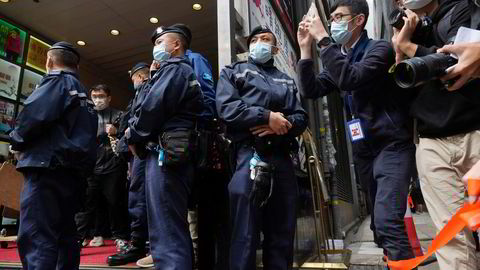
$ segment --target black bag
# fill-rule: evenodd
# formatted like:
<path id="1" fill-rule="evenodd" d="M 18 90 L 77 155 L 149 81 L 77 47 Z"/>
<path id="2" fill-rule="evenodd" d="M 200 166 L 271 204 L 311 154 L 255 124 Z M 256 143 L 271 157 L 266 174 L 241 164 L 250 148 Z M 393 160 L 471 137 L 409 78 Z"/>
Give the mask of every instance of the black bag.
<path id="1" fill-rule="evenodd" d="M 230 141 L 221 135 L 213 131 L 202 130 L 198 133 L 196 145 L 196 167 L 199 169 L 205 169 L 222 170 L 227 168 L 226 162 L 227 163 Z"/>
<path id="2" fill-rule="evenodd" d="M 194 132 L 190 130 L 177 130 L 163 133 L 160 139 L 161 150 L 163 150 L 163 164 L 166 166 L 176 166 L 183 165 L 192 160 L 195 145 L 193 141 Z"/>

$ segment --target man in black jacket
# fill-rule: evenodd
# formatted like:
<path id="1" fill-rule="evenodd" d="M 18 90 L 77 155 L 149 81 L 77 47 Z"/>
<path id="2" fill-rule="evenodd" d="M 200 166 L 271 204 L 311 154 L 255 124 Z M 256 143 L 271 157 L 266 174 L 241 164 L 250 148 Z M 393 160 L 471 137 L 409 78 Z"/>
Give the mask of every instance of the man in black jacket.
<path id="1" fill-rule="evenodd" d="M 416 153 L 419 176 L 423 195 L 430 214 L 437 230 L 440 230 L 463 205 L 465 197 L 465 186 L 462 181 L 463 176 L 480 158 L 480 85 L 478 80 L 465 85 L 456 91 L 448 91 L 440 80 L 432 80 L 417 89 L 416 96 L 411 108 L 411 114 L 417 119 L 420 138 Z M 462 26 L 470 27 L 470 16 L 469 1 L 465 0 L 448 1 L 444 0 L 404 0 L 407 16 L 404 28 L 395 34 L 393 41 L 397 51 L 409 57 L 419 57 L 435 53 L 437 49 L 454 40 L 458 28 Z M 465 230 L 459 234 L 443 248 L 437 251 L 437 258 L 441 269 L 478 269 L 476 264 L 475 245 L 471 231 Z M 422 42 L 415 44 L 410 39 L 418 21 L 418 16 L 425 15 L 432 17 L 433 25 L 433 31 L 427 34 Z"/>
<path id="2" fill-rule="evenodd" d="M 111 95 L 110 90 L 107 85 L 101 84 L 92 87 L 90 94 L 98 114 L 97 151 L 97 159 L 93 176 L 88 179 L 85 206 L 85 211 L 81 212 L 77 216 L 77 220 L 78 230 L 81 238 L 85 240 L 91 219 L 96 220 L 95 224 L 94 239 L 90 242 L 89 246 L 99 246 L 103 245 L 103 233 L 101 224 L 102 218 L 99 214 L 102 204 L 103 198 L 105 199 L 109 216 L 110 224 L 112 235 L 118 248 L 125 246 L 125 241 L 128 237 L 128 232 L 127 209 L 125 196 L 126 192 L 126 180 L 127 168 L 125 160 L 120 156 L 116 150 L 117 138 L 122 137 L 117 133 L 118 124 L 121 118 L 122 112 L 110 107 Z"/>
<path id="3" fill-rule="evenodd" d="M 97 118 L 92 102 L 88 100 L 87 92 L 77 77 L 79 54 L 68 42 L 58 42 L 48 50 L 46 65 L 47 75 L 43 78 L 39 86 L 26 100 L 24 109 L 17 118 L 16 128 L 10 133 L 11 147 L 18 159 L 17 169 L 23 173 L 25 180 L 20 203 L 20 223 L 17 242 L 23 269 L 50 270 L 50 269 L 69 270 L 79 269 L 80 257 L 80 249 L 77 242 L 74 216 L 80 203 L 81 184 L 86 176 L 92 172 L 95 163 L 97 123 Z"/>
<path id="4" fill-rule="evenodd" d="M 406 104 L 408 96 L 397 88 L 388 71 L 394 61 L 392 48 L 387 42 L 370 40 L 364 28 L 368 17 L 368 3 L 364 0 L 340 0 L 331 8 L 332 32 L 333 42 L 325 30 L 319 18 L 307 18 L 299 24 L 298 39 L 301 50 L 301 59 L 298 63 L 300 93 L 307 98 L 316 98 L 324 96 L 333 91 L 340 91 L 345 97 L 345 105 L 353 116 L 353 120 L 347 123 L 353 148 L 354 162 L 363 188 L 367 190 L 372 212 L 372 229 L 377 240 L 390 260 L 410 259 L 414 256 L 405 230 L 404 219 L 410 180 L 414 169 L 414 145 L 409 127 L 410 121 Z M 317 40 L 325 70 L 315 77 L 311 52 L 311 45 L 313 37 Z"/>
<path id="5" fill-rule="evenodd" d="M 268 270 L 282 270 L 291 269 L 293 260 L 293 243 L 296 220 L 297 185 L 292 162 L 289 154 L 296 142 L 295 137 L 301 135 L 307 126 L 307 116 L 296 96 L 297 91 L 293 79 L 278 70 L 274 65 L 273 55 L 277 53 L 276 38 L 269 28 L 259 26 L 253 29 L 247 41 L 250 49 L 249 61 L 235 63 L 224 68 L 221 73 L 216 92 L 217 113 L 227 126 L 227 135 L 233 142 L 236 165 L 234 174 L 228 187 L 230 198 L 230 212 L 233 226 L 230 253 L 230 270 L 248 270 L 255 269 L 255 260 L 260 230 L 263 230 L 263 267 Z M 255 164 L 266 162 L 273 171 L 265 174 L 265 178 L 268 188 L 256 188 L 259 172 Z M 273 178 L 273 184 L 268 184 Z"/>

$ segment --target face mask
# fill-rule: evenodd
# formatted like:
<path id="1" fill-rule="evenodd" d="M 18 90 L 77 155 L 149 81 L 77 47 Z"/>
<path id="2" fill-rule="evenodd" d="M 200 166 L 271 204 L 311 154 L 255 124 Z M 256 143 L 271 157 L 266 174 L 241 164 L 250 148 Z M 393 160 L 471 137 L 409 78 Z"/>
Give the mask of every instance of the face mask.
<path id="1" fill-rule="evenodd" d="M 105 98 L 92 98 L 92 100 L 95 106 L 95 110 L 100 111 L 106 109 L 108 106 L 107 99 Z"/>
<path id="2" fill-rule="evenodd" d="M 171 53 L 167 52 L 166 49 L 166 45 L 163 41 L 161 44 L 154 46 L 153 51 L 153 56 L 154 60 L 159 61 L 159 62 L 164 61 L 170 58 L 171 57 Z"/>
<path id="3" fill-rule="evenodd" d="M 137 91 L 141 88 L 142 84 L 143 83 L 135 83 L 133 84 L 134 86 L 135 91 Z"/>
<path id="4" fill-rule="evenodd" d="M 331 27 L 331 31 L 332 37 L 336 43 L 338 43 L 342 45 L 344 45 L 348 43 L 352 36 L 352 32 L 355 28 L 350 31 L 348 30 L 348 26 L 349 22 L 356 18 L 355 17 L 351 19 L 352 20 L 337 22 L 333 21 Z"/>
<path id="5" fill-rule="evenodd" d="M 254 61 L 258 63 L 263 64 L 269 61 L 272 57 L 272 45 L 266 43 L 260 42 L 256 42 L 258 43 L 252 44 L 250 46 L 250 56 Z"/>

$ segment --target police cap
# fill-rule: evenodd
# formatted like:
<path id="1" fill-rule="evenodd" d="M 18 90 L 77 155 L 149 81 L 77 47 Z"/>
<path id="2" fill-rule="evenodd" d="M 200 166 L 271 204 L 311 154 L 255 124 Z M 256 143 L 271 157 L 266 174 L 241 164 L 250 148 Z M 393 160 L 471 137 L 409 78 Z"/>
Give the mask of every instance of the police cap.
<path id="1" fill-rule="evenodd" d="M 78 53 L 73 45 L 65 41 L 61 41 L 52 45 L 52 47 L 50 47 L 48 51 L 58 49 L 66 50 L 71 52 L 74 54 L 80 59 L 80 57 L 79 53 Z"/>
<path id="2" fill-rule="evenodd" d="M 162 26 L 157 28 L 153 33 L 151 39 L 153 44 L 155 44 L 155 41 L 161 36 L 168 33 L 176 33 L 181 35 L 188 41 L 189 40 L 188 35 L 185 30 L 180 27 L 173 25 L 172 26 L 164 27 Z M 191 34 L 190 32 L 190 36 L 191 38 Z"/>
<path id="3" fill-rule="evenodd" d="M 272 31 L 267 27 L 265 26 L 256 26 L 251 32 L 247 39 L 247 46 L 249 46 L 252 39 L 255 35 L 263 33 L 270 33 L 273 35 L 275 43 L 276 45 L 276 38 Z"/>
<path id="4" fill-rule="evenodd" d="M 132 76 L 138 71 L 144 68 L 149 68 L 149 65 L 147 63 L 143 62 L 140 62 L 138 63 L 132 67 L 132 69 L 128 71 L 128 72 L 130 76 L 130 77 L 134 77 Z"/>

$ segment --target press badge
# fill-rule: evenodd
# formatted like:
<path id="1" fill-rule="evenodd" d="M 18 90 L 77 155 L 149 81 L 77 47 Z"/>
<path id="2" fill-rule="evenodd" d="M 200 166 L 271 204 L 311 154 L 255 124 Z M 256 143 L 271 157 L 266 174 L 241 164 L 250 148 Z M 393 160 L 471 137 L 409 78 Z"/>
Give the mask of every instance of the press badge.
<path id="1" fill-rule="evenodd" d="M 365 137 L 362 129 L 361 124 L 359 119 L 354 119 L 354 120 L 347 122 L 349 130 L 350 137 L 352 142 L 353 142 L 364 139 Z"/>

